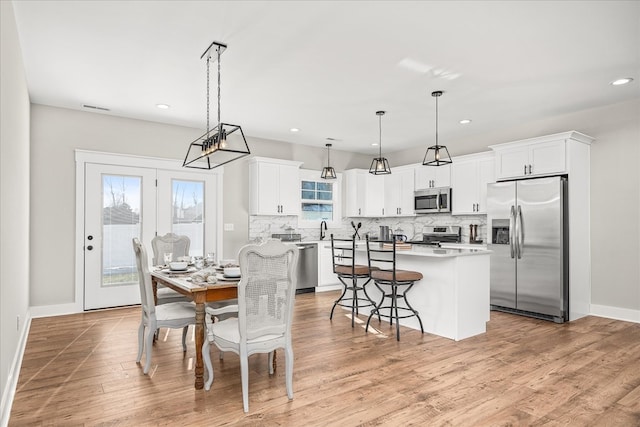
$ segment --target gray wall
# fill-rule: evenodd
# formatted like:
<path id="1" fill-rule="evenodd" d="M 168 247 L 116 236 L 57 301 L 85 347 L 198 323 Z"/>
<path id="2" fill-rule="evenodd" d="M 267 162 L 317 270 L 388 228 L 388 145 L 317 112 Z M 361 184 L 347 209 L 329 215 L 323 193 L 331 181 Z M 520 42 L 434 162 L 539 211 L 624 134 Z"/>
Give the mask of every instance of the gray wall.
<path id="1" fill-rule="evenodd" d="M 73 259 L 74 205 L 74 169 L 73 148 L 80 148 L 172 158 L 182 158 L 187 142 L 199 134 L 198 130 L 37 105 L 32 105 L 32 225 L 32 255 L 39 262 L 32 265 L 32 305 L 46 305 L 72 302 L 74 297 L 73 268 L 59 272 L 54 283 L 45 272 L 56 262 L 49 254 L 54 254 L 65 259 Z M 592 151 L 592 208 L 592 304 L 640 311 L 640 270 L 637 263 L 640 258 L 640 231 L 637 226 L 640 215 L 640 179 L 638 171 L 640 128 L 639 122 L 640 100 L 557 117 L 546 122 L 532 123 L 488 135 L 478 135 L 473 139 L 487 145 L 570 130 L 577 130 L 596 138 Z M 233 258 L 248 236 L 248 178 L 246 160 L 241 160 L 225 166 L 223 222 L 234 224 L 235 232 L 224 232 L 224 258 Z M 326 160 L 325 149 L 258 139 L 249 139 L 253 155 L 303 161 L 305 169 L 320 169 Z M 368 168 L 370 159 L 366 156 L 334 151 L 331 161 L 338 171 L 353 167 Z M 392 165 L 412 163 L 421 155 L 423 148 L 388 154 Z M 447 141 L 453 156 L 458 154 L 455 141 Z M 618 231 L 612 235 L 609 226 L 616 226 Z"/>
<path id="2" fill-rule="evenodd" d="M 17 350 L 20 346 L 20 337 L 24 335 L 29 306 L 29 174 L 30 170 L 29 153 L 29 98 L 12 2 L 0 1 L 0 138 L 0 352 L 0 384 L 2 407 L 0 426 L 7 418 L 9 384 L 17 378 L 9 378 L 14 360 Z M 21 325 L 16 322 L 19 316 Z"/>
<path id="3" fill-rule="evenodd" d="M 38 262 L 31 263 L 31 306 L 40 306 L 62 304 L 74 302 L 75 294 L 73 261 L 75 257 L 74 237 L 75 229 L 75 167 L 74 148 L 175 159 L 182 159 L 190 142 L 202 134 L 202 130 L 122 118 L 104 114 L 85 112 L 33 104 L 31 108 L 32 179 L 31 208 L 34 213 L 31 220 L 32 246 L 31 255 Z M 239 248 L 248 241 L 248 169 L 244 158 L 224 167 L 224 178 L 223 223 L 234 223 L 234 231 L 224 232 L 222 258 L 235 258 Z M 298 146 L 266 140 L 248 138 L 253 155 L 299 160 L 305 162 L 305 167 L 320 168 L 326 159 L 325 148 Z M 331 158 L 338 169 L 358 167 L 369 160 L 365 156 L 348 153 L 339 153 Z M 69 268 L 60 268 L 60 259 L 68 261 Z M 54 280 L 48 272 L 56 270 Z"/>
<path id="4" fill-rule="evenodd" d="M 485 146 L 573 130 L 579 131 L 595 138 L 595 142 L 591 147 L 591 230 L 592 304 L 640 311 L 640 167 L 640 99 L 624 103 L 592 109 L 573 114 L 559 115 L 549 120 L 527 123 L 514 128 L 508 128 L 488 134 L 475 135 L 473 140 Z M 416 158 L 424 155 L 424 149 L 420 148 L 396 153 L 390 153 L 388 157 L 392 165 L 410 163 Z M 447 146 L 452 156 L 469 153 L 468 141 L 448 141 L 441 134 L 440 141 Z"/>

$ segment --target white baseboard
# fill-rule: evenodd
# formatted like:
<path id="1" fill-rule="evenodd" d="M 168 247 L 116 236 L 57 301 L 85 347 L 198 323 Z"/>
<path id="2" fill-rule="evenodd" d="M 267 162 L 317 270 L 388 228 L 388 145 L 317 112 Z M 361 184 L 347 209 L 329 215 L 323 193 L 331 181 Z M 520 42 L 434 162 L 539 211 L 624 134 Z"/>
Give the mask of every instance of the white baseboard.
<path id="1" fill-rule="evenodd" d="M 82 306 L 76 303 L 69 303 L 65 304 L 61 304 L 44 306 L 31 306 L 30 309 L 32 318 L 36 318 L 56 316 L 81 313 L 84 311 Z"/>
<path id="2" fill-rule="evenodd" d="M 315 288 L 315 293 L 324 292 L 337 290 L 341 290 L 342 289 L 342 285 L 338 284 L 339 285 L 333 285 L 319 286 Z"/>
<path id="3" fill-rule="evenodd" d="M 17 387 L 17 383 L 29 333 L 31 321 L 32 318 L 29 309 L 26 314 L 26 318 L 23 324 L 23 327 L 20 333 L 18 344 L 15 355 L 9 370 L 6 384 L 2 395 L 2 399 L 0 407 L 0 412 L 1 416 L 0 421 L 0 426 L 4 427 L 8 426 L 12 405 Z"/>
<path id="4" fill-rule="evenodd" d="M 636 310 L 602 305 L 591 304 L 590 309 L 591 315 L 629 322 L 640 323 L 640 310 Z"/>

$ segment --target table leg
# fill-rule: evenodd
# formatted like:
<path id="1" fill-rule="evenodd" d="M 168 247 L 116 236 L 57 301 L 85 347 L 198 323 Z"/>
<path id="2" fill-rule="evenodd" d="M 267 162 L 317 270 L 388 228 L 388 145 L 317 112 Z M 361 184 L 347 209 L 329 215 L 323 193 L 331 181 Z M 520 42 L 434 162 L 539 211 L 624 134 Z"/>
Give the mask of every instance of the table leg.
<path id="1" fill-rule="evenodd" d="M 195 342 L 196 352 L 195 375 L 195 389 L 204 389 L 204 368 L 202 354 L 202 349 L 204 341 L 205 325 L 204 327 L 205 311 L 205 304 L 202 302 L 197 302 L 195 310 Z"/>

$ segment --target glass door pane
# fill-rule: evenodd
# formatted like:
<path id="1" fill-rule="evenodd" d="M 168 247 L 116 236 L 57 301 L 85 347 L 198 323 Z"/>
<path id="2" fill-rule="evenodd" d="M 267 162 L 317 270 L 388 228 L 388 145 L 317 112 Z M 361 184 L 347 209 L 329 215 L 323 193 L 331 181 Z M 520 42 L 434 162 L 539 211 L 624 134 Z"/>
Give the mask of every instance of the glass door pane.
<path id="1" fill-rule="evenodd" d="M 217 197 L 222 177 L 212 171 L 202 172 L 158 170 L 157 192 L 158 196 L 158 218 L 157 235 L 163 235 L 169 232 L 188 236 L 190 240 L 190 256 L 204 256 L 210 252 L 214 252 L 217 259 L 221 258 L 222 244 L 222 214 Z"/>
<path id="2" fill-rule="evenodd" d="M 132 239 L 136 237 L 141 238 L 141 201 L 142 181 L 141 177 L 104 174 L 102 178 L 102 193 L 103 197 L 102 216 L 102 286 L 116 286 L 124 284 L 134 284 L 138 281 L 135 255 L 132 249 Z"/>
<path id="3" fill-rule="evenodd" d="M 187 235 L 190 239 L 190 256 L 204 255 L 204 232 L 205 228 L 204 189 L 205 186 L 203 181 L 192 181 L 172 179 L 172 232 L 179 235 Z"/>

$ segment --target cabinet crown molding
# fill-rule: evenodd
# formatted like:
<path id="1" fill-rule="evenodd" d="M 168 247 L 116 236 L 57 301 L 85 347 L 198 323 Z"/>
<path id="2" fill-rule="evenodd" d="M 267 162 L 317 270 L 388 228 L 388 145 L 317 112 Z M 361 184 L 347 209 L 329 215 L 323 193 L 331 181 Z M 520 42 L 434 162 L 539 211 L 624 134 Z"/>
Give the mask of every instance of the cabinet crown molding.
<path id="1" fill-rule="evenodd" d="M 541 143 L 562 140 L 569 140 L 569 139 L 589 145 L 595 141 L 595 138 L 589 136 L 576 131 L 569 131 L 560 133 L 548 135 L 521 140 L 498 144 L 488 146 L 493 150 L 497 150 L 510 148 L 514 146 Z"/>
<path id="2" fill-rule="evenodd" d="M 281 165 L 300 167 L 304 164 L 304 162 L 288 160 L 273 158 L 260 157 L 256 156 L 257 157 L 252 157 L 248 159 L 249 164 L 258 163 L 271 163 Z"/>

